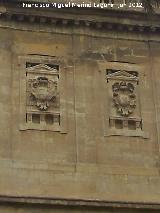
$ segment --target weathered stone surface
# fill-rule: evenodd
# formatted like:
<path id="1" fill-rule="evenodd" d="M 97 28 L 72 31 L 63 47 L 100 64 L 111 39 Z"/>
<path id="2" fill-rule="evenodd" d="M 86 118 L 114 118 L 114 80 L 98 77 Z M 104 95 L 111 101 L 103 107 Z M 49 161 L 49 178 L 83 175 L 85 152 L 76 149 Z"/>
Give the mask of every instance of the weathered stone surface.
<path id="1" fill-rule="evenodd" d="M 160 47 L 158 34 L 150 34 L 150 37 L 145 34 L 110 30 L 109 32 L 98 30 L 82 24 L 71 26 L 65 22 L 55 26 L 46 25 L 46 19 L 41 19 L 41 24 L 35 23 L 20 23 L 14 20 L 12 21 L 0 20 L 0 62 L 1 66 L 0 103 L 0 128 L 0 194 L 16 197 L 30 197 L 59 198 L 102 201 L 137 203 L 150 203 L 160 203 L 160 177 L 159 172 L 160 166 L 159 162 L 160 142 L 159 134 L 160 128 L 160 116 L 159 70 L 160 64 L 159 53 Z M 59 65 L 60 121 L 60 131 L 51 130 L 44 127 L 32 129 L 21 129 L 21 123 L 26 122 L 25 118 L 26 96 L 26 63 L 55 65 Z M 107 71 L 122 71 L 129 75 L 137 73 L 138 79 L 135 84 L 136 104 L 135 109 L 125 116 L 116 112 L 113 103 L 113 90 L 108 86 Z M 55 207 L 10 205 L 2 204 L 0 208 L 0 212 L 7 213 L 19 212 L 23 213 L 32 212 L 81 212 L 136 212 L 156 212 L 156 210 L 139 210 L 134 207 L 130 209 L 109 208 L 98 210 L 77 207 L 64 209 Z M 137 131 L 138 126 L 129 131 L 125 122 L 123 134 L 121 129 L 114 129 L 114 134 L 110 134 L 110 117 L 113 111 L 115 118 L 125 120 L 130 119 L 137 122 L 137 116 L 141 121 L 141 129 L 145 134 Z M 132 82 L 126 74 L 125 79 L 119 76 L 121 82 Z M 20 111 L 23 105 L 25 110 Z M 90 20 L 90 15 L 85 17 Z M 121 99 L 122 104 L 126 102 Z M 125 95 L 124 99 L 129 96 Z"/>

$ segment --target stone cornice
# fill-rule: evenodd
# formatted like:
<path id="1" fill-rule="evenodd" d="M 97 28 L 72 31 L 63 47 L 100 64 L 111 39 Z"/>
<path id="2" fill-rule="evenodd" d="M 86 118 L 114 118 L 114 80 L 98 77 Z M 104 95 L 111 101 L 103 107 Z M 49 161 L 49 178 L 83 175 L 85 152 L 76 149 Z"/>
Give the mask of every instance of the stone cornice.
<path id="1" fill-rule="evenodd" d="M 145 209 L 156 210 L 160 209 L 160 203 L 148 203 L 144 202 L 138 203 L 134 202 L 112 201 L 97 200 L 87 199 L 89 200 L 75 199 L 56 198 L 46 197 L 36 197 L 10 196 L 6 196 L 0 195 L 0 203 L 23 204 L 34 205 L 32 204 L 43 205 L 53 205 L 59 207 L 57 206 L 72 207 L 70 206 L 75 207 L 96 208 L 114 208 L 121 209 L 119 208 L 132 209 Z"/>
<path id="2" fill-rule="evenodd" d="M 148 16 L 143 13 L 136 12 L 105 10 L 93 9 L 79 9 L 75 8 L 63 9 L 58 9 L 54 8 L 50 9 L 31 9 L 19 7 L 16 7 L 15 4 L 7 4 L 3 5 L 1 2 L 1 8 L 3 8 L 3 11 L 1 11 L 0 19 L 5 20 L 13 20 L 18 22 L 31 23 L 39 23 L 49 25 L 52 27 L 54 25 L 65 25 L 66 27 L 75 26 L 80 26 L 82 25 L 87 27 L 102 30 L 100 29 L 107 30 L 126 31 L 133 32 L 131 31 L 138 32 L 147 32 L 160 33 L 160 15 L 155 15 L 149 18 Z"/>

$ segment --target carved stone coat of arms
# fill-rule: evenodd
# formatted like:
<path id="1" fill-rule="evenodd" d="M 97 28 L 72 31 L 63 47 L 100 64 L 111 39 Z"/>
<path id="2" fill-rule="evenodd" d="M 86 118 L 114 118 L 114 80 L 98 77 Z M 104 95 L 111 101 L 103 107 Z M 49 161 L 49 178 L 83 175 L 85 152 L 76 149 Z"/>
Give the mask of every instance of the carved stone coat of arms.
<path id="1" fill-rule="evenodd" d="M 55 101 L 56 97 L 58 93 L 57 88 L 57 81 L 51 80 L 50 80 L 46 77 L 41 76 L 33 79 L 29 79 L 28 84 L 29 84 L 30 96 L 33 100 L 34 98 L 34 102 L 37 108 L 42 111 L 46 111 L 50 106 L 50 103 Z"/>
<path id="2" fill-rule="evenodd" d="M 122 115 L 123 116 L 128 116 L 133 113 L 134 110 L 136 106 L 136 95 L 134 93 L 134 85 L 132 83 L 128 83 L 125 81 L 120 81 L 122 82 L 117 82 L 113 84 L 112 88 L 113 94 L 113 102 L 115 107 L 116 107 L 118 114 Z"/>

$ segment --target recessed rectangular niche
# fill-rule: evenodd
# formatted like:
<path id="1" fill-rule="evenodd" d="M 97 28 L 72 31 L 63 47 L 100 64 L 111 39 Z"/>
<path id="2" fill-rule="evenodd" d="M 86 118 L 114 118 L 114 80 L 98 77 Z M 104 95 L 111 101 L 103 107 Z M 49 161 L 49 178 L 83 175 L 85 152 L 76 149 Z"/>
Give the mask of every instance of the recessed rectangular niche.
<path id="1" fill-rule="evenodd" d="M 21 115 L 23 118 L 23 112 L 26 119 L 21 128 L 21 130 L 31 129 L 36 130 L 60 131 L 60 105 L 59 82 L 59 65 L 55 63 L 50 63 L 50 60 L 47 64 L 45 59 L 45 63 L 42 63 L 42 60 L 30 60 L 32 61 L 27 60 L 24 65 L 26 67 L 22 75 L 21 73 L 21 80 L 20 84 L 21 86 L 20 90 L 22 103 L 26 105 L 20 104 Z"/>
<path id="2" fill-rule="evenodd" d="M 128 123 L 128 129 L 131 130 L 136 130 L 136 121 L 132 120 L 129 120 Z"/>
<path id="3" fill-rule="evenodd" d="M 32 114 L 32 122 L 38 124 L 40 124 L 40 114 Z"/>
<path id="4" fill-rule="evenodd" d="M 118 119 L 115 119 L 115 128 L 118 129 L 123 129 L 123 121 Z"/>
<path id="5" fill-rule="evenodd" d="M 41 114 L 28 113 L 27 115 L 26 113 L 26 123 L 40 124 L 53 125 L 56 123 L 56 124 L 60 125 L 60 115 L 46 114 L 47 115 Z"/>
<path id="6" fill-rule="evenodd" d="M 148 137 L 144 134 L 143 130 L 141 113 L 140 109 L 141 109 L 140 105 L 139 88 L 139 73 L 136 71 L 112 69 L 107 69 L 106 72 L 106 81 L 108 97 L 108 102 L 107 100 L 109 112 L 108 121 L 108 127 L 107 136 L 115 135 L 144 137 L 144 138 Z"/>
<path id="7" fill-rule="evenodd" d="M 53 125 L 54 121 L 54 119 L 53 115 L 49 114 L 45 115 L 45 120 L 46 124 L 51 125 Z"/>
<path id="8" fill-rule="evenodd" d="M 67 70 L 69 69 L 73 71 L 73 68 L 68 68 L 65 60 L 59 57 L 53 56 L 33 54 L 29 55 L 18 56 L 17 69 L 19 69 L 20 79 L 20 93 L 19 112 L 19 130 L 23 131 L 30 130 L 50 131 L 59 132 L 63 134 L 67 133 L 67 125 L 68 121 L 67 106 L 68 90 L 66 89 L 67 83 Z M 73 84 L 69 85 L 73 88 Z"/>

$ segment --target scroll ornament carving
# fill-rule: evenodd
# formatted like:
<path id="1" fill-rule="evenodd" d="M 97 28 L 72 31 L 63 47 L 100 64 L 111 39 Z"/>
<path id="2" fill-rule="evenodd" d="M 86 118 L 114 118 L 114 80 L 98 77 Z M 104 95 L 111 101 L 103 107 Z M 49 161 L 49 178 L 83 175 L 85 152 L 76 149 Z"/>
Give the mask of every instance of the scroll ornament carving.
<path id="1" fill-rule="evenodd" d="M 132 83 L 128 83 L 125 81 L 120 81 L 122 82 L 117 82 L 113 84 L 112 88 L 113 94 L 113 101 L 115 108 L 116 106 L 117 113 L 123 116 L 128 116 L 133 113 L 133 112 L 136 107 L 136 95 L 134 93 L 134 89 L 135 91 L 134 85 Z"/>
<path id="2" fill-rule="evenodd" d="M 29 79 L 29 82 L 30 94 L 35 100 L 36 106 L 39 110 L 44 111 L 48 110 L 51 101 L 55 101 L 57 94 L 58 96 L 57 85 L 57 81 L 54 81 L 50 80 L 46 77 L 38 77 L 34 79 Z"/>

